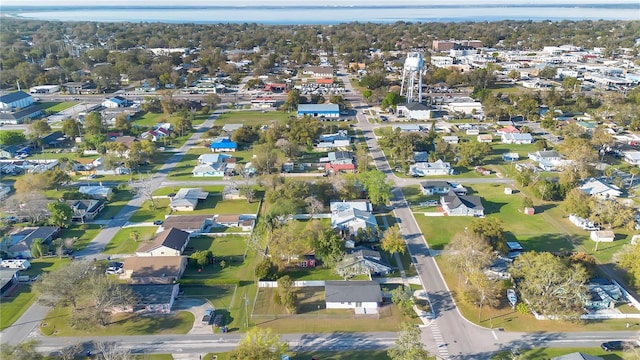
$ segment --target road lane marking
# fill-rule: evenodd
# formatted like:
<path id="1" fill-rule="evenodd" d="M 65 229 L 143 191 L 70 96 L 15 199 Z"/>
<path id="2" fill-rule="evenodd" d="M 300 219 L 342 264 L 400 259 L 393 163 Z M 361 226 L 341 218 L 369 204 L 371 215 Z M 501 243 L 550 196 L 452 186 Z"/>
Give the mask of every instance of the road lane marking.
<path id="1" fill-rule="evenodd" d="M 493 329 L 491 332 L 495 340 L 498 340 L 497 334 L 496 333 Z"/>

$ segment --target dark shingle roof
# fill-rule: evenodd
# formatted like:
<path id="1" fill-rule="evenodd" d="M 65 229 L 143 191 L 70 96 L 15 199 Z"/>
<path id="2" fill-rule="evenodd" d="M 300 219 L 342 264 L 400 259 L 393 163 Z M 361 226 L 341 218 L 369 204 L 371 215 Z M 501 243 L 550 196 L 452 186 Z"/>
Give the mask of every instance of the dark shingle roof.
<path id="1" fill-rule="evenodd" d="M 181 250 L 188 241 L 189 237 L 189 233 L 176 228 L 169 228 L 156 237 L 152 242 L 147 244 L 139 249 L 140 252 L 148 251 L 156 248 L 160 246 L 164 246 L 176 250 Z"/>
<path id="2" fill-rule="evenodd" d="M 382 300 L 380 286 L 379 282 L 373 281 L 325 281 L 325 298 L 327 302 L 381 302 Z"/>
<path id="3" fill-rule="evenodd" d="M 420 183 L 422 187 L 423 188 L 427 189 L 428 188 L 448 188 L 451 186 L 449 182 L 445 181 L 437 180 L 427 180 L 429 181 L 424 181 Z"/>
<path id="4" fill-rule="evenodd" d="M 449 195 L 443 196 L 444 202 L 450 204 L 447 206 L 451 209 L 457 208 L 462 205 L 463 205 L 470 209 L 484 210 L 480 197 L 471 195 L 458 195 L 454 193 L 451 189 L 448 194 Z"/>

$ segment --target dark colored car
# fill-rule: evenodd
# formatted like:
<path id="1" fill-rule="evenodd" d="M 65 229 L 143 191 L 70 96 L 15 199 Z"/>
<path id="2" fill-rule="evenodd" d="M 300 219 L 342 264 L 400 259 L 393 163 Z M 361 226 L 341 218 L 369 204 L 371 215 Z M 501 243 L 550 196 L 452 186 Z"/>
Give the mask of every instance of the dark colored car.
<path id="1" fill-rule="evenodd" d="M 624 344 L 622 341 L 608 341 L 610 342 L 605 342 L 601 344 L 601 348 L 606 351 L 608 352 L 612 351 L 623 350 Z"/>
<path id="2" fill-rule="evenodd" d="M 161 225 L 163 224 L 163 220 L 157 220 L 153 222 L 153 225 Z"/>

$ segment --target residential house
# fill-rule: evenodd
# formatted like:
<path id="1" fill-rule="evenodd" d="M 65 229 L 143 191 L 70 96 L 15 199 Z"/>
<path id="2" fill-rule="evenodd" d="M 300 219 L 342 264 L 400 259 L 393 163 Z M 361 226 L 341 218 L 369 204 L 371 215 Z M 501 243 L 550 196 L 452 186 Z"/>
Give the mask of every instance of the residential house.
<path id="1" fill-rule="evenodd" d="M 47 148 L 56 147 L 60 146 L 66 139 L 64 135 L 61 131 L 55 131 L 41 138 L 41 143 L 43 148 Z"/>
<path id="2" fill-rule="evenodd" d="M 396 105 L 396 112 L 399 117 L 404 117 L 410 119 L 420 120 L 424 120 L 431 119 L 432 116 L 431 111 L 428 107 L 423 104 L 419 103 L 404 103 Z"/>
<path id="3" fill-rule="evenodd" d="M 39 227 L 28 227 L 22 228 L 11 233 L 3 243 L 2 246 L 8 256 L 15 258 L 23 258 L 28 259 L 33 257 L 31 251 L 31 245 L 35 239 L 41 239 L 43 244 L 47 245 L 58 236 L 60 229 L 54 226 L 43 226 Z"/>
<path id="4" fill-rule="evenodd" d="M 377 281 L 325 281 L 325 301 L 327 309 L 354 309 L 355 313 L 364 315 L 369 314 L 377 314 L 380 305 L 382 301 L 382 297 L 380 285 Z"/>
<path id="5" fill-rule="evenodd" d="M 422 193 L 425 195 L 447 194 L 451 191 L 453 191 L 457 194 L 462 195 L 467 195 L 467 189 L 463 186 L 459 184 L 456 184 L 445 181 L 434 180 L 434 181 L 429 180 L 420 183 Z"/>
<path id="6" fill-rule="evenodd" d="M 512 125 L 508 125 L 504 127 L 497 130 L 496 133 L 496 134 L 500 136 L 506 134 L 513 134 L 520 133 L 520 132 L 517 128 Z"/>
<path id="7" fill-rule="evenodd" d="M 133 306 L 132 311 L 137 313 L 141 312 L 148 313 L 170 313 L 175 301 L 179 293 L 179 284 L 131 284 L 129 287 L 136 301 Z"/>
<path id="8" fill-rule="evenodd" d="M 72 221 L 80 222 L 83 223 L 87 221 L 93 220 L 105 206 L 105 202 L 102 200 L 93 199 L 91 200 L 67 200 L 66 202 L 71 208 L 73 212 Z"/>
<path id="9" fill-rule="evenodd" d="M 127 149 L 129 149 L 132 143 L 138 141 L 138 139 L 132 136 L 118 136 L 113 139 L 114 142 L 122 143 Z"/>
<path id="10" fill-rule="evenodd" d="M 327 157 L 321 158 L 318 160 L 322 163 L 325 163 L 325 170 L 329 172 L 355 172 L 356 168 L 356 165 L 354 161 L 353 156 L 350 152 L 346 151 L 339 151 L 335 152 L 330 152 Z"/>
<path id="11" fill-rule="evenodd" d="M 188 260 L 186 257 L 178 256 L 132 256 L 125 259 L 123 268 L 124 272 L 120 276 L 121 279 L 125 279 L 134 284 L 172 284 L 180 279 L 186 268 Z"/>
<path id="12" fill-rule="evenodd" d="M 590 178 L 583 184 L 579 188 L 584 192 L 589 195 L 600 198 L 605 199 L 616 198 L 622 195 L 620 188 L 602 179 Z"/>
<path id="13" fill-rule="evenodd" d="M 562 160 L 562 157 L 557 151 L 553 150 L 544 150 L 540 151 L 537 151 L 533 153 L 528 153 L 528 158 L 534 161 L 540 162 L 543 161 L 549 162 L 558 161 Z"/>
<path id="14" fill-rule="evenodd" d="M 210 165 L 224 163 L 229 159 L 233 157 L 232 156 L 227 154 L 219 153 L 216 153 L 212 154 L 201 154 L 197 159 L 199 164 L 206 164 Z"/>
<path id="15" fill-rule="evenodd" d="M 208 197 L 209 193 L 204 191 L 200 188 L 181 188 L 171 200 L 169 206 L 174 211 L 194 211 L 196 208 L 200 200 L 204 200 Z"/>
<path id="16" fill-rule="evenodd" d="M 170 135 L 171 131 L 163 127 L 158 127 L 158 128 L 144 132 L 140 135 L 140 138 L 148 140 L 155 142 L 162 140 L 162 139 L 167 137 Z"/>
<path id="17" fill-rule="evenodd" d="M 634 165 L 640 165 L 640 151 L 634 150 L 631 150 L 627 151 L 623 151 L 624 160 L 628 163 Z"/>
<path id="18" fill-rule="evenodd" d="M 441 197 L 440 203 L 441 203 L 443 211 L 450 216 L 470 216 L 479 217 L 484 216 L 484 209 L 480 197 L 471 195 L 458 195 L 452 190 L 446 195 Z"/>
<path id="19" fill-rule="evenodd" d="M 244 231 L 251 231 L 255 223 L 255 217 L 247 215 L 229 214 L 220 214 L 215 217 L 213 226 L 220 227 L 227 227 L 240 228 Z"/>
<path id="20" fill-rule="evenodd" d="M 259 98 L 252 99 L 251 102 L 251 108 L 254 109 L 268 109 L 275 108 L 276 106 L 277 100 L 267 97 L 257 97 Z"/>
<path id="21" fill-rule="evenodd" d="M 318 144 L 316 146 L 317 150 L 324 151 L 328 150 L 339 149 L 346 150 L 350 148 L 351 144 L 351 139 L 346 130 L 340 130 L 336 133 L 332 134 L 326 134 L 320 135 Z"/>
<path id="22" fill-rule="evenodd" d="M 508 152 L 510 153 L 506 153 L 502 154 L 502 160 L 507 162 L 511 162 L 519 160 L 520 157 L 518 153 L 514 152 Z"/>
<path id="23" fill-rule="evenodd" d="M 105 199 L 111 196 L 112 192 L 112 188 L 104 186 L 80 186 L 78 191 L 82 194 L 88 195 L 94 199 Z"/>
<path id="24" fill-rule="evenodd" d="M 590 239 L 594 241 L 595 242 L 613 242 L 615 239 L 615 235 L 613 231 L 603 230 L 597 230 L 595 231 L 591 231 L 590 235 Z"/>
<path id="25" fill-rule="evenodd" d="M 300 117 L 307 116 L 317 118 L 337 118 L 340 116 L 339 105 L 337 104 L 299 104 L 297 111 L 297 116 Z"/>
<path id="26" fill-rule="evenodd" d="M 445 175 L 449 175 L 453 172 L 450 163 L 439 160 L 432 162 L 422 162 L 411 165 L 410 170 L 410 174 L 413 176 L 433 176 L 438 175 L 440 176 Z"/>
<path id="27" fill-rule="evenodd" d="M 216 139 L 211 143 L 210 148 L 212 152 L 234 152 L 237 150 L 238 144 L 233 141 L 228 138 L 230 137 L 220 137 Z"/>
<path id="28" fill-rule="evenodd" d="M 208 165 L 210 164 L 200 164 L 196 165 L 192 171 L 193 177 L 223 177 L 225 174 L 226 167 L 222 164 Z"/>
<path id="29" fill-rule="evenodd" d="M 458 144 L 459 142 L 459 137 L 454 135 L 450 136 L 443 136 L 442 139 L 445 143 L 452 144 Z"/>
<path id="30" fill-rule="evenodd" d="M 413 160 L 414 163 L 424 162 L 428 162 L 429 155 L 427 151 L 423 151 L 417 152 L 414 151 Z"/>
<path id="31" fill-rule="evenodd" d="M 203 154 L 198 157 L 198 163 L 192 172 L 194 176 L 200 176 L 198 177 L 208 176 L 212 176 L 221 177 L 226 175 L 228 168 L 227 163 L 232 159 L 231 155 L 220 153 L 215 153 L 213 154 Z"/>
<path id="32" fill-rule="evenodd" d="M 169 228 L 165 227 L 165 230 L 156 236 L 153 241 L 142 244 L 136 252 L 136 256 L 178 256 L 182 255 L 190 239 L 190 233 L 176 228 Z"/>
<path id="33" fill-rule="evenodd" d="M 355 248 L 344 257 L 336 267 L 337 272 L 341 274 L 371 274 L 378 276 L 387 275 L 392 272 L 392 267 L 383 260 L 379 252 L 377 251 L 365 248 Z"/>
<path id="34" fill-rule="evenodd" d="M 197 234 L 206 233 L 207 231 L 214 223 L 212 215 L 173 215 L 165 218 L 161 228 L 166 229 L 175 228 L 193 234 Z"/>
<path id="35" fill-rule="evenodd" d="M 477 141 L 481 143 L 491 143 L 493 140 L 493 135 L 489 134 L 481 134 L 477 136 Z"/>
<path id="36" fill-rule="evenodd" d="M 501 141 L 506 144 L 529 144 L 533 143 L 533 138 L 531 134 L 527 133 L 505 133 L 501 135 Z"/>
<path id="37" fill-rule="evenodd" d="M 233 200 L 246 199 L 245 195 L 241 193 L 240 189 L 237 186 L 233 185 L 225 185 L 225 186 L 222 192 L 222 198 L 226 200 Z"/>
<path id="38" fill-rule="evenodd" d="M 21 269 L 0 268 L 0 296 L 4 296 L 8 294 L 13 287 L 18 283 L 18 277 Z"/>
<path id="39" fill-rule="evenodd" d="M 341 202 L 333 201 L 330 203 L 331 215 L 331 227 L 334 229 L 340 229 L 341 231 L 345 231 L 350 235 L 355 235 L 361 230 L 368 228 L 375 229 L 377 226 L 377 221 L 371 212 L 373 208 L 369 202 L 357 201 Z"/>

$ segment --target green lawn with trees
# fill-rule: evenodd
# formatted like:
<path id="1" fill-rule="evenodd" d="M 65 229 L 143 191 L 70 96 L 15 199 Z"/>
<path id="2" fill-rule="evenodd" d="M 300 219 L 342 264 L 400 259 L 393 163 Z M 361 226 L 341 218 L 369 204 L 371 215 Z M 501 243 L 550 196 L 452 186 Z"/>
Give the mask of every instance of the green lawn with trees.
<path id="1" fill-rule="evenodd" d="M 138 227 L 129 227 L 121 229 L 110 241 L 106 246 L 102 253 L 109 254 L 131 254 L 135 252 L 140 245 L 146 241 L 152 240 L 158 227 L 156 226 L 142 226 Z"/>

